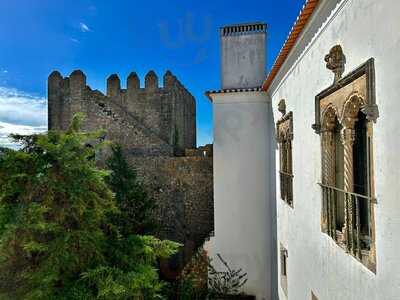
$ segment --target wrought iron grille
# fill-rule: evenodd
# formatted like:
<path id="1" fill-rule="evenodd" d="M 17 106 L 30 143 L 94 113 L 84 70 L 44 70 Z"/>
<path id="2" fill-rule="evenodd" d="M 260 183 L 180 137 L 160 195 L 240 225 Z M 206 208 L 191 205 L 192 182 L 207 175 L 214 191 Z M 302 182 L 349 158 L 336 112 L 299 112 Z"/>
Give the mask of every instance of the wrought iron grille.
<path id="1" fill-rule="evenodd" d="M 293 174 L 285 173 L 287 172 L 280 171 L 280 186 L 281 196 L 282 200 L 286 201 L 289 205 L 293 206 Z"/>
<path id="2" fill-rule="evenodd" d="M 319 183 L 322 189 L 323 209 L 323 215 L 326 220 L 327 234 L 340 244 L 344 245 L 346 250 L 361 260 L 362 258 L 362 251 L 370 249 L 372 239 L 371 212 L 371 205 L 376 202 L 375 198 L 347 191 L 334 187 Z M 338 228 L 337 220 L 338 206 L 339 199 L 342 199 L 344 206 L 344 224 L 343 228 Z M 364 214 L 362 223 L 361 206 L 366 207 L 366 215 Z"/>

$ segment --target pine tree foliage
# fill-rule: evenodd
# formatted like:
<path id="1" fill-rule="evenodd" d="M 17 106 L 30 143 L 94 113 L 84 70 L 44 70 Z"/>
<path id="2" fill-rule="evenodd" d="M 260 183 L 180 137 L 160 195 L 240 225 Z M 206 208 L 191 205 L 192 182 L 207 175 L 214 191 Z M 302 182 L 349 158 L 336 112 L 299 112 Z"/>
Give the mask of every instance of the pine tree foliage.
<path id="1" fill-rule="evenodd" d="M 110 175 L 107 181 L 109 184 L 111 189 L 115 194 L 116 203 L 120 211 L 120 215 L 115 216 L 115 222 L 119 224 L 119 230 L 125 234 L 135 233 L 136 234 L 146 234 L 153 233 L 156 227 L 153 216 L 154 210 L 156 206 L 154 199 L 150 198 L 144 188 L 142 183 L 138 179 L 136 171 L 128 163 L 125 157 L 122 149 L 120 145 L 114 145 L 112 148 L 112 154 L 107 162 L 107 166 L 110 171 Z"/>
<path id="2" fill-rule="evenodd" d="M 22 144 L 22 149 L 18 151 L 8 151 L 0 156 L 0 299 L 62 300 L 87 299 L 158 299 L 162 285 L 156 267 L 156 259 L 168 257 L 174 253 L 179 245 L 169 241 L 161 241 L 151 236 L 143 236 L 119 232 L 120 224 L 115 224 L 109 215 L 118 215 L 119 210 L 112 193 L 105 181 L 108 172 L 98 169 L 92 157 L 96 148 L 86 147 L 88 142 L 99 139 L 102 132 L 84 133 L 79 130 L 82 116 L 77 114 L 66 134 L 50 130 L 47 134 L 26 136 L 13 135 L 14 140 Z M 101 143 L 95 147 L 102 147 Z"/>

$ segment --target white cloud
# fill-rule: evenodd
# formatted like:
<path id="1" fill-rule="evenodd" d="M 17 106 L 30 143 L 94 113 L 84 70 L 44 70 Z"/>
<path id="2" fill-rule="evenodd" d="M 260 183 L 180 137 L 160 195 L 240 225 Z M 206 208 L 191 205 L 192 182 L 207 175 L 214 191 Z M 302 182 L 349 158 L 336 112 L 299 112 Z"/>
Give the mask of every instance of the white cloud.
<path id="1" fill-rule="evenodd" d="M 19 147 L 19 144 L 14 143 L 9 137 L 10 134 L 16 134 L 27 135 L 44 132 L 47 131 L 47 126 L 32 127 L 32 126 L 17 125 L 8 123 L 5 123 L 0 121 L 0 146 L 2 147 L 6 147 L 16 149 Z"/>
<path id="2" fill-rule="evenodd" d="M 12 133 L 25 134 L 31 134 L 46 131 L 47 129 L 47 99 L 28 94 L 15 89 L 0 87 L 0 146 L 16 148 L 16 145 L 11 143 L 8 135 Z"/>
<path id="3" fill-rule="evenodd" d="M 44 98 L 31 95 L 15 89 L 0 87 L 0 121 L 13 124 L 35 126 L 43 126 L 47 124 L 47 100 Z"/>
<path id="4" fill-rule="evenodd" d="M 74 38 L 70 38 L 70 42 L 71 41 L 75 43 L 79 43 L 79 40 Z"/>
<path id="5" fill-rule="evenodd" d="M 86 24 L 81 22 L 79 25 L 80 26 L 80 30 L 83 32 L 90 32 L 91 30 Z"/>

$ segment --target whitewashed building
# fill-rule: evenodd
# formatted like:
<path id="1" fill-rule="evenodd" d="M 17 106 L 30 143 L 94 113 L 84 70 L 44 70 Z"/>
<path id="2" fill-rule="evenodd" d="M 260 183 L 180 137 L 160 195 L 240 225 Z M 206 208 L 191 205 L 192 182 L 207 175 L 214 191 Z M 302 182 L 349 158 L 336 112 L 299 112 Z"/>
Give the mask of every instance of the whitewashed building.
<path id="1" fill-rule="evenodd" d="M 215 235 L 210 244 L 210 253 L 220 253 L 249 273 L 249 283 L 245 292 L 256 295 L 257 299 L 382 300 L 400 300 L 400 203 L 397 197 L 400 193 L 400 158 L 398 154 L 400 119 L 400 0 L 308 0 L 300 14 L 272 69 L 259 89 L 251 84 L 232 86 L 208 93 L 214 107 L 214 143 Z M 241 78 L 251 78 L 256 84 L 261 71 L 257 67 L 251 75 L 236 73 Z M 239 28 L 235 35 L 246 35 L 247 28 Z M 242 46 L 241 57 L 246 56 L 246 41 Z M 234 67 L 228 72 L 238 72 Z M 250 69 L 240 68 L 245 73 Z"/>

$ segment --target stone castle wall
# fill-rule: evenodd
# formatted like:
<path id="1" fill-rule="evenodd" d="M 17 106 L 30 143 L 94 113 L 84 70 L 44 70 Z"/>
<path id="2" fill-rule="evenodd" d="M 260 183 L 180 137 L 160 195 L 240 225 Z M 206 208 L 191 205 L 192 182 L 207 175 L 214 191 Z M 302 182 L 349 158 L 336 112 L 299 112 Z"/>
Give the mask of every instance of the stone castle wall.
<path id="1" fill-rule="evenodd" d="M 102 129 L 106 132 L 105 139 L 121 145 L 130 163 L 138 172 L 150 194 L 157 202 L 156 218 L 160 226 L 159 237 L 173 240 L 184 244 L 183 252 L 179 253 L 177 262 L 172 269 L 180 269 L 189 258 L 193 250 L 200 245 L 210 234 L 214 228 L 213 207 L 213 182 L 212 145 L 196 148 L 196 110 L 194 98 L 170 71 L 163 76 L 163 87 L 158 87 L 158 79 L 155 73 L 151 71 L 145 76 L 145 87 L 141 89 L 139 78 L 135 73 L 131 73 L 127 80 L 127 89 L 121 89 L 120 79 L 114 74 L 107 79 L 107 90 L 106 95 L 86 85 L 86 76 L 79 70 L 71 73 L 69 77 L 63 78 L 57 70 L 48 77 L 48 118 L 49 129 L 67 130 L 74 114 L 82 111 L 86 117 L 82 129 L 91 131 Z"/>
<path id="2" fill-rule="evenodd" d="M 156 199 L 157 205 L 156 213 L 158 224 L 162 225 L 158 234 L 159 238 L 167 238 L 185 245 L 180 259 L 185 261 L 197 247 L 201 246 L 204 240 L 208 238 L 213 230 L 214 224 L 213 185 L 213 157 L 165 157 L 161 156 L 157 157 L 138 157 L 130 156 L 129 163 L 137 168 L 139 176 L 144 179 L 144 184 L 149 188 L 150 196 Z"/>
<path id="3" fill-rule="evenodd" d="M 85 113 L 86 117 L 85 129 L 97 129 L 102 128 L 107 129 L 110 139 L 125 144 L 130 151 L 138 155 L 171 155 L 175 153 L 184 153 L 184 149 L 196 147 L 196 114 L 195 99 L 171 72 L 166 72 L 163 78 L 163 87 L 159 87 L 157 75 L 151 70 L 145 77 L 145 87 L 140 89 L 140 82 L 136 73 L 131 73 L 127 80 L 127 89 L 121 89 L 120 79 L 114 74 L 107 79 L 107 91 L 106 96 L 99 91 L 94 91 L 86 85 L 86 76 L 79 70 L 71 73 L 69 77 L 63 78 L 60 73 L 56 71 L 51 74 L 48 81 L 49 117 L 49 128 L 66 130 L 73 115 L 78 111 Z"/>

